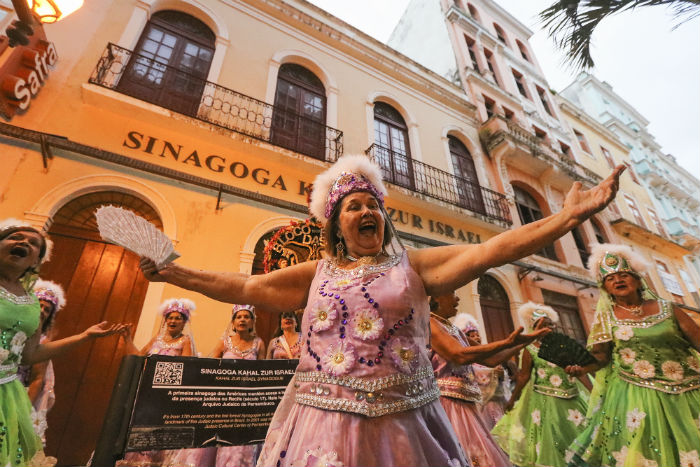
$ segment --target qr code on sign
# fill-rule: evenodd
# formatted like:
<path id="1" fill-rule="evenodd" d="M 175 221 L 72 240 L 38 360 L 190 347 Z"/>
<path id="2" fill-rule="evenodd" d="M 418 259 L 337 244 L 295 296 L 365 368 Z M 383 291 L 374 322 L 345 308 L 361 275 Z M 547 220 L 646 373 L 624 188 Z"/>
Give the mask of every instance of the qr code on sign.
<path id="1" fill-rule="evenodd" d="M 155 372 L 153 380 L 153 385 L 172 385 L 174 386 L 182 384 L 182 380 L 184 365 L 182 362 L 156 362 Z"/>

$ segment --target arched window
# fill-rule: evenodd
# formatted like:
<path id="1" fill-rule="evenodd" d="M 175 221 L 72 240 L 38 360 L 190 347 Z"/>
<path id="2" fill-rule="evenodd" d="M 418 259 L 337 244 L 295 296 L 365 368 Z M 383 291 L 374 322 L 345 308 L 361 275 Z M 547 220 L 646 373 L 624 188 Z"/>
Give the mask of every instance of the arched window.
<path id="1" fill-rule="evenodd" d="M 480 16 L 477 9 L 470 3 L 468 3 L 467 6 L 469 13 L 475 21 L 480 22 Z"/>
<path id="2" fill-rule="evenodd" d="M 477 286 L 482 314 L 484 321 L 488 342 L 492 342 L 505 338 L 514 330 L 514 326 L 510 312 L 510 306 L 508 297 L 506 291 L 496 279 L 489 275 L 484 275 L 479 278 Z"/>
<path id="3" fill-rule="evenodd" d="M 470 153 L 464 144 L 458 139 L 453 136 L 448 136 L 448 142 L 454 174 L 457 179 L 457 191 L 459 198 L 459 205 L 473 211 L 485 214 L 485 209 L 480 186 L 474 162 Z"/>
<path id="4" fill-rule="evenodd" d="M 414 178 L 406 123 L 400 113 L 390 105 L 382 102 L 375 102 L 374 110 L 375 156 L 384 174 L 385 180 L 410 189 L 414 189 Z"/>
<path id="5" fill-rule="evenodd" d="M 537 202 L 528 192 L 517 186 L 513 186 L 517 208 L 520 218 L 522 224 L 525 225 L 543 218 L 542 211 Z M 557 261 L 559 260 L 556 254 L 553 243 L 545 247 L 535 254 Z"/>
<path id="6" fill-rule="evenodd" d="M 516 39 L 515 41 L 522 57 L 522 58 L 527 61 L 531 61 L 530 60 L 528 53 L 527 48 L 520 40 Z"/>
<path id="7" fill-rule="evenodd" d="M 277 145 L 323 160 L 325 156 L 325 138 L 326 102 L 325 87 L 318 77 L 306 68 L 300 65 L 289 63 L 281 66 L 278 75 L 275 97 L 272 130 L 272 142 Z"/>
<path id="8" fill-rule="evenodd" d="M 166 10 L 155 13 L 147 24 L 131 57 L 118 87 L 120 92 L 186 115 L 196 116 L 212 60 L 215 46 L 215 35 L 203 22 L 187 14 L 178 11 Z"/>
<path id="9" fill-rule="evenodd" d="M 506 46 L 508 46 L 505 32 L 498 24 L 494 23 L 493 22 L 494 29 L 499 40 L 501 42 Z"/>

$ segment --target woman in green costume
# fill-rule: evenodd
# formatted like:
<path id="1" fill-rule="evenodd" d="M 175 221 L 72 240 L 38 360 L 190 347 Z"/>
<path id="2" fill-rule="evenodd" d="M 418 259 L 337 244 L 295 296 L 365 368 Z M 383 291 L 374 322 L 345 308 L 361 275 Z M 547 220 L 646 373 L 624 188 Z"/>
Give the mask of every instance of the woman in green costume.
<path id="1" fill-rule="evenodd" d="M 14 219 L 6 219 L 0 223 L 0 465 L 16 467 L 53 465 L 51 461 L 44 456 L 41 441 L 35 433 L 31 417 L 31 404 L 26 390 L 18 378 L 18 363 L 31 364 L 50 359 L 86 340 L 119 332 L 124 326 L 103 323 L 93 326 L 82 333 L 54 342 L 39 344 L 40 335 L 38 331 L 40 316 L 40 302 L 31 291 L 38 274 L 39 266 L 50 257 L 52 243 L 42 232 L 28 224 Z"/>
<path id="2" fill-rule="evenodd" d="M 598 281 L 600 296 L 587 345 L 599 362 L 585 367 L 575 366 L 567 367 L 568 374 L 577 375 L 597 371 L 594 388 L 591 398 L 588 426 L 569 448 L 567 461 L 576 466 L 649 467 L 700 466 L 700 361 L 696 352 L 700 349 L 700 329 L 690 317 L 670 303 L 660 299 L 649 288 L 642 274 L 651 266 L 627 245 L 602 244 L 594 246 L 588 268 Z"/>
<path id="3" fill-rule="evenodd" d="M 492 430 L 492 435 L 501 447 L 509 456 L 511 462 L 520 467 L 560 467 L 566 464 L 565 453 L 569 445 L 581 432 L 585 425 L 587 391 L 576 379 L 566 374 L 563 369 L 538 357 L 538 344 L 530 344 L 522 352 L 520 369 L 516 378 L 516 386 L 506 408 L 510 410 L 499 421 Z M 547 306 L 530 302 L 521 306 L 518 311 L 522 325 L 529 331 L 536 330 L 546 327 L 554 328 L 559 319 L 555 310 Z"/>

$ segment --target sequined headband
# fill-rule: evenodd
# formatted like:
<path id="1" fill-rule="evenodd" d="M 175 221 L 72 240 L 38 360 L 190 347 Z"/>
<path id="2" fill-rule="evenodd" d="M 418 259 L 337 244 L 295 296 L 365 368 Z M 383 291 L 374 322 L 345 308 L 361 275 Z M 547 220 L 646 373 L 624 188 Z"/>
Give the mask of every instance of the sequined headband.
<path id="1" fill-rule="evenodd" d="M 174 312 L 178 312 L 184 316 L 189 320 L 191 311 L 186 305 L 179 301 L 174 301 L 163 310 L 163 317 L 167 317 L 169 313 Z"/>
<path id="2" fill-rule="evenodd" d="M 255 315 L 255 310 L 254 306 L 245 304 L 237 304 L 233 306 L 232 313 L 232 319 L 234 319 L 236 315 L 239 311 L 245 310 L 249 311 L 249 312 L 254 320 L 255 320 L 256 316 Z"/>
<path id="3" fill-rule="evenodd" d="M 549 313 L 543 310 L 535 309 L 532 313 L 531 320 L 534 324 L 538 319 L 543 318 L 550 318 L 551 320 Z"/>
<path id="4" fill-rule="evenodd" d="M 630 272 L 635 273 L 624 256 L 607 251 L 598 265 L 598 272 L 599 280 L 602 280 L 609 275 L 621 272 Z"/>
<path id="5" fill-rule="evenodd" d="M 39 289 L 35 290 L 35 294 L 38 299 L 41 300 L 47 301 L 53 304 L 55 310 L 58 306 L 59 302 L 59 298 L 52 290 L 48 289 Z"/>
<path id="6" fill-rule="evenodd" d="M 366 178 L 362 175 L 353 173 L 343 172 L 335 181 L 330 188 L 325 209 L 325 218 L 330 218 L 334 208 L 342 198 L 350 193 L 364 191 L 371 193 L 383 207 L 384 198 L 382 193 Z"/>

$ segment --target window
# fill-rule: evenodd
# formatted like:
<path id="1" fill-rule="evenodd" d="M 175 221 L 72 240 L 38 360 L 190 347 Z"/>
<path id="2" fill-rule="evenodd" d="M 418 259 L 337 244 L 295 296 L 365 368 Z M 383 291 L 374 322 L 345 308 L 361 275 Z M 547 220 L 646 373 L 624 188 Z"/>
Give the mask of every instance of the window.
<path id="1" fill-rule="evenodd" d="M 562 153 L 568 156 L 569 158 L 574 159 L 574 157 L 570 147 L 566 144 L 560 141 L 559 142 L 560 148 Z"/>
<path id="2" fill-rule="evenodd" d="M 649 208 L 647 208 L 648 213 L 658 232 L 660 234 L 663 236 L 667 236 L 667 234 L 657 214 L 653 209 Z"/>
<path id="3" fill-rule="evenodd" d="M 553 113 L 546 96 L 546 91 L 540 87 L 536 85 L 536 89 L 541 102 L 546 112 L 551 116 L 553 116 Z"/>
<path id="4" fill-rule="evenodd" d="M 633 166 L 630 164 L 627 165 L 627 170 L 630 175 L 630 176 L 634 182 L 640 185 L 641 185 L 640 181 L 635 171 Z"/>
<path id="5" fill-rule="evenodd" d="M 525 97 L 529 99 L 526 89 L 523 76 L 522 74 L 514 70 L 512 70 L 513 76 L 517 87 L 520 94 Z"/>
<path id="6" fill-rule="evenodd" d="M 326 104 L 325 89 L 319 78 L 303 66 L 289 63 L 281 66 L 279 70 L 274 104 L 271 140 L 274 144 L 323 160 L 325 156 L 325 138 Z"/>
<path id="7" fill-rule="evenodd" d="M 414 188 L 413 170 L 406 124 L 400 113 L 390 105 L 382 102 L 376 102 L 374 106 L 374 121 L 375 143 L 376 147 L 375 156 L 384 174 L 385 180 L 410 189 Z"/>
<path id="8" fill-rule="evenodd" d="M 468 50 L 469 55 L 473 69 L 479 71 L 477 56 L 476 45 L 475 41 L 469 37 L 465 35 L 465 40 L 467 44 Z"/>
<path id="9" fill-rule="evenodd" d="M 521 188 L 516 186 L 513 186 L 517 208 L 521 222 L 524 225 L 542 219 L 543 215 L 539 206 L 535 199 L 527 192 Z M 547 246 L 535 254 L 554 260 L 558 260 L 553 244 Z"/>
<path id="10" fill-rule="evenodd" d="M 527 51 L 526 47 L 520 40 L 516 39 L 516 43 L 523 59 L 527 61 L 530 61 Z"/>
<path id="11" fill-rule="evenodd" d="M 587 268 L 588 259 L 590 255 L 586 244 L 582 230 L 578 227 L 572 230 L 572 234 L 583 265 Z"/>
<path id="12" fill-rule="evenodd" d="M 666 264 L 656 259 L 657 270 L 664 286 L 669 293 L 673 296 L 675 301 L 679 303 L 685 304 L 683 297 L 684 293 L 679 283 L 674 275 L 670 271 Z"/>
<path id="13" fill-rule="evenodd" d="M 514 117 L 514 112 L 507 108 L 502 106 L 502 107 L 504 114 L 504 115 L 507 120 L 514 121 L 515 115 Z"/>
<path id="14" fill-rule="evenodd" d="M 484 55 L 485 55 L 488 68 L 492 75 L 494 80 L 499 87 L 502 87 L 500 81 L 496 72 L 496 69 L 494 63 L 494 58 L 492 52 L 487 49 L 484 49 Z"/>
<path id="15" fill-rule="evenodd" d="M 601 146 L 601 150 L 604 157 L 610 168 L 614 168 L 615 166 L 615 162 L 612 155 L 606 148 Z"/>
<path id="16" fill-rule="evenodd" d="M 489 119 L 494 116 L 495 112 L 495 102 L 491 99 L 483 95 L 482 94 L 487 115 Z"/>
<path id="17" fill-rule="evenodd" d="M 480 16 L 477 9 L 470 3 L 468 3 L 467 6 L 469 13 L 473 18 L 475 21 L 480 22 Z"/>
<path id="18" fill-rule="evenodd" d="M 514 330 L 514 326 L 510 311 L 510 304 L 507 293 L 503 287 L 496 279 L 489 275 L 485 275 L 480 277 L 477 284 L 477 288 L 482 315 L 484 320 L 486 335 L 488 342 L 492 342 L 506 338 Z"/>
<path id="19" fill-rule="evenodd" d="M 582 344 L 586 344 L 586 336 L 579 312 L 578 302 L 576 297 L 544 289 L 542 289 L 543 298 L 546 305 L 550 306 L 558 313 L 560 320 L 558 325 L 563 333 L 576 340 Z"/>
<path id="20" fill-rule="evenodd" d="M 215 35 L 202 21 L 179 11 L 165 10 L 154 13 L 146 25 L 117 88 L 120 92 L 189 116 L 196 116 L 212 60 L 215 46 Z"/>
<path id="21" fill-rule="evenodd" d="M 448 142 L 454 174 L 457 179 L 457 191 L 459 198 L 459 205 L 476 212 L 485 213 L 485 209 L 480 186 L 473 159 L 467 147 L 458 139 L 452 136 L 448 136 Z"/>
<path id="22" fill-rule="evenodd" d="M 582 150 L 590 154 L 591 154 L 591 151 L 586 139 L 584 135 L 580 132 L 575 129 L 573 131 Z"/>
<path id="23" fill-rule="evenodd" d="M 533 125 L 533 130 L 536 137 L 537 138 L 542 141 L 546 141 L 547 137 L 547 133 L 536 126 Z"/>
<path id="24" fill-rule="evenodd" d="M 505 33 L 504 30 L 497 24 L 495 23 L 493 24 L 498 40 L 507 46 L 507 42 Z"/>
<path id="25" fill-rule="evenodd" d="M 608 241 L 606 237 L 603 232 L 603 230 L 596 220 L 591 219 L 591 225 L 592 225 L 597 242 L 601 244 L 609 242 Z"/>
<path id="26" fill-rule="evenodd" d="M 637 224 L 642 227 L 646 228 L 646 225 L 641 214 L 641 213 L 637 207 L 636 203 L 633 198 L 628 195 L 624 194 L 624 198 Z"/>

